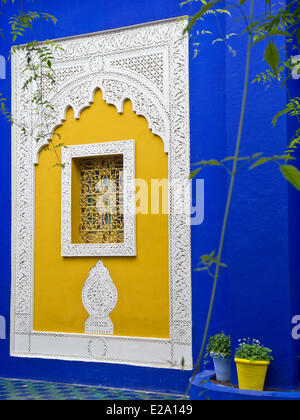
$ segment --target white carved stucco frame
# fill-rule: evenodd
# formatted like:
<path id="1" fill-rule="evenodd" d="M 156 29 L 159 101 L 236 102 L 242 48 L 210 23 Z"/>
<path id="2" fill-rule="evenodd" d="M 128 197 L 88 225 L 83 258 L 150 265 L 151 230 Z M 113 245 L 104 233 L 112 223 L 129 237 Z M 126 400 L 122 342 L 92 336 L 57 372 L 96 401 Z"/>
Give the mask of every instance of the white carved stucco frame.
<path id="1" fill-rule="evenodd" d="M 62 220 L 61 227 L 61 243 L 62 251 L 61 256 L 66 257 L 121 256 L 136 256 L 136 228 L 135 205 L 135 140 L 127 140 L 125 141 L 120 141 L 70 146 L 62 149 L 62 163 L 64 167 L 62 171 L 62 207 L 61 216 Z M 72 159 L 77 158 L 100 156 L 107 155 L 123 155 L 123 179 L 124 209 L 123 213 L 124 219 L 124 242 L 114 244 L 110 243 L 102 244 L 84 244 L 80 243 L 76 244 L 72 243 L 71 236 L 72 225 L 71 220 L 71 197 Z"/>
<path id="2" fill-rule="evenodd" d="M 17 357 L 61 359 L 126 364 L 155 367 L 180 369 L 183 358 L 186 369 L 192 369 L 191 263 L 190 226 L 187 215 L 175 211 L 187 197 L 182 188 L 182 181 L 189 178 L 190 160 L 188 50 L 188 35 L 182 36 L 186 22 L 178 18 L 121 29 L 62 39 L 57 41 L 63 48 L 56 51 L 53 62 L 58 86 L 48 97 L 55 106 L 56 114 L 51 122 L 54 131 L 65 120 L 67 108 L 73 106 L 75 118 L 79 118 L 81 112 L 93 102 L 95 90 L 100 88 L 107 103 L 115 105 L 120 113 L 126 99 L 130 99 L 136 113 L 146 118 L 153 133 L 161 137 L 169 157 L 169 202 L 169 273 L 170 295 L 170 337 L 166 339 L 41 332 L 33 331 L 34 261 L 34 212 L 35 174 L 34 165 L 38 163 L 38 153 L 47 143 L 36 143 L 26 138 L 16 123 L 12 128 L 12 181 L 13 185 L 12 212 L 12 285 L 11 308 L 11 355 Z M 39 115 L 32 114 L 30 90 L 23 92 L 24 75 L 22 71 L 24 67 L 24 54 L 20 49 L 12 56 L 12 98 L 13 118 L 25 120 L 30 130 L 37 125 Z"/>

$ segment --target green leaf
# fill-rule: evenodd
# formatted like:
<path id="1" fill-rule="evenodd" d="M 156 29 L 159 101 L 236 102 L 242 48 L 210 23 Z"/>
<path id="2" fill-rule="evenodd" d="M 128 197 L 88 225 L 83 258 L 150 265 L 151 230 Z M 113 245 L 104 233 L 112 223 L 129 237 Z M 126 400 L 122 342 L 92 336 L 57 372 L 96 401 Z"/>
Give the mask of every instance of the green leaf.
<path id="1" fill-rule="evenodd" d="M 194 178 L 201 170 L 203 168 L 199 168 L 195 170 L 190 174 L 189 178 L 190 180 Z"/>
<path id="2" fill-rule="evenodd" d="M 251 158 L 254 159 L 255 159 L 261 156 L 263 154 L 260 152 L 253 154 Z"/>
<path id="3" fill-rule="evenodd" d="M 222 166 L 220 162 L 216 160 L 213 159 L 208 161 L 204 161 L 203 165 L 204 163 L 204 165 L 215 166 Z"/>
<path id="4" fill-rule="evenodd" d="M 292 184 L 296 189 L 300 191 L 300 172 L 295 166 L 289 165 L 283 165 L 280 167 L 282 174 L 286 180 Z"/>
<path id="5" fill-rule="evenodd" d="M 228 268 L 228 265 L 224 263 L 220 263 L 220 266 L 224 268 Z"/>
<path id="6" fill-rule="evenodd" d="M 239 4 L 242 5 L 248 0 L 239 0 Z"/>
<path id="7" fill-rule="evenodd" d="M 296 33 L 296 37 L 297 39 L 299 45 L 300 43 L 300 28 L 298 28 Z"/>
<path id="8" fill-rule="evenodd" d="M 266 48 L 264 57 L 266 61 L 276 76 L 277 78 L 278 76 L 278 69 L 280 58 L 278 50 L 274 43 L 271 40 L 268 44 L 267 48 Z"/>
<path id="9" fill-rule="evenodd" d="M 266 163 L 271 161 L 273 159 L 269 158 L 261 158 L 255 162 L 249 169 L 250 170 L 251 170 Z"/>
<path id="10" fill-rule="evenodd" d="M 222 160 L 223 164 L 224 163 L 235 160 L 236 158 L 235 156 L 232 156 L 228 157 Z M 250 160 L 251 157 L 249 156 L 247 157 L 241 157 L 237 158 L 237 161 L 241 161 Z"/>
<path id="11" fill-rule="evenodd" d="M 277 124 L 278 119 L 282 116 L 287 114 L 291 111 L 289 110 L 291 109 L 287 108 L 283 110 L 282 110 L 275 115 L 272 121 L 273 127 L 275 128 Z"/>
<path id="12" fill-rule="evenodd" d="M 278 30 L 280 29 L 273 28 L 269 33 L 269 35 L 274 36 L 278 35 L 279 36 L 284 36 L 289 38 L 293 35 L 288 32 L 283 30 Z"/>
<path id="13" fill-rule="evenodd" d="M 275 28 L 274 27 L 271 31 L 264 34 L 260 36 L 256 35 L 254 36 L 254 40 L 253 45 L 255 45 L 260 42 L 270 37 L 271 36 L 284 36 L 288 38 L 289 38 L 292 36 L 289 32 L 281 30 L 279 30 Z"/>
<path id="14" fill-rule="evenodd" d="M 274 155 L 270 157 L 263 157 L 257 160 L 249 169 L 250 170 L 255 168 L 264 164 L 272 161 L 274 162 L 283 160 L 287 162 L 288 160 L 292 160 L 296 159 L 294 158 L 289 154 L 286 154 L 282 155 Z"/>
<path id="15" fill-rule="evenodd" d="M 191 166 L 201 166 L 199 165 L 206 166 L 222 166 L 221 162 L 217 161 L 219 160 L 212 159 L 207 161 L 205 160 L 201 161 L 194 164 Z"/>
<path id="16" fill-rule="evenodd" d="M 209 257 L 212 258 L 214 257 L 215 253 L 214 249 L 211 253 L 210 255 L 209 253 Z"/>
<path id="17" fill-rule="evenodd" d="M 188 24 L 184 30 L 184 34 L 191 31 L 192 28 L 197 22 L 203 16 L 218 3 L 222 2 L 220 1 L 222 0 L 212 0 L 207 3 L 205 2 L 199 12 L 197 12 L 194 16 L 193 15 L 188 23 Z"/>
<path id="18" fill-rule="evenodd" d="M 210 256 L 205 254 L 206 255 L 202 255 L 201 258 L 202 262 L 208 262 L 206 261 L 210 260 Z"/>
<path id="19" fill-rule="evenodd" d="M 210 268 L 208 267 L 203 267 L 201 268 L 196 268 L 195 271 L 199 272 L 206 271 Z"/>

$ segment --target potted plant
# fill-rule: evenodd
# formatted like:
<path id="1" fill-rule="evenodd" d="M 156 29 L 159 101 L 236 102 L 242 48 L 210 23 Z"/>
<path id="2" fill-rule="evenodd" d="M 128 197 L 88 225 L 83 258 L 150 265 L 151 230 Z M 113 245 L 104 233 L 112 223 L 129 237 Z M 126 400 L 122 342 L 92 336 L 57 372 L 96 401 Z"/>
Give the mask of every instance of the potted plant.
<path id="1" fill-rule="evenodd" d="M 217 380 L 223 382 L 229 382 L 231 378 L 231 363 L 230 359 L 231 355 L 231 337 L 226 335 L 223 333 L 219 333 L 209 338 L 209 342 L 206 349 L 206 353 L 205 358 L 211 357 L 213 360 Z"/>
<path id="2" fill-rule="evenodd" d="M 263 346 L 258 340 L 243 339 L 239 341 L 239 347 L 236 349 L 235 358 L 237 369 L 239 384 L 239 389 L 248 390 L 263 391 L 268 367 L 273 358 L 271 354 L 272 350 Z"/>

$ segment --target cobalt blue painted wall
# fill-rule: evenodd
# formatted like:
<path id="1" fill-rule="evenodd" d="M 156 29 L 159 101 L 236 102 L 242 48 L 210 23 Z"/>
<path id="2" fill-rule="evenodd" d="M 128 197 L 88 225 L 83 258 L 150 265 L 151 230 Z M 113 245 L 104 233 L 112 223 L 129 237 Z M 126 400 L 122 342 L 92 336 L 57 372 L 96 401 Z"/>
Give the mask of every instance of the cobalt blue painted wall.
<path id="1" fill-rule="evenodd" d="M 237 344 L 238 338 L 253 337 L 260 339 L 267 346 L 273 349 L 275 361 L 270 367 L 267 384 L 274 387 L 295 387 L 298 383 L 297 361 L 294 351 L 294 342 L 291 336 L 291 297 L 298 291 L 292 289 L 289 261 L 288 189 L 287 183 L 282 179 L 277 165 L 270 165 L 251 171 L 242 171 L 237 180 L 232 208 L 228 237 L 229 291 L 229 322 L 232 333 L 233 342 Z M 272 118 L 277 112 L 285 107 L 285 90 L 273 84 L 269 90 L 255 84 L 250 87 L 247 105 L 247 116 L 243 138 L 241 155 L 246 156 L 256 152 L 263 152 L 265 156 L 284 153 L 287 137 L 285 119 L 280 120 L 276 131 L 272 126 Z M 239 53 L 245 49 L 245 39 L 235 38 L 232 43 L 238 54 L 234 61 L 227 55 L 226 62 L 226 93 L 228 153 L 232 155 L 233 141 L 236 135 L 240 101 L 242 92 L 243 74 L 245 63 L 245 54 Z M 265 71 L 267 65 L 262 59 L 266 45 L 261 45 L 254 48 L 252 53 L 251 80 L 261 71 Z M 256 13 L 264 13 L 264 2 L 256 2 Z M 230 27 L 230 31 L 236 32 L 235 28 Z M 237 382 L 234 368 L 234 382 Z"/>
<path id="2" fill-rule="evenodd" d="M 300 192 L 289 185 L 289 244 L 290 262 L 291 284 L 291 294 L 292 316 L 300 315 L 300 301 L 299 297 L 300 283 L 300 255 L 298 233 L 300 230 Z M 300 97 L 300 80 L 296 80 L 289 78 L 287 85 L 289 94 L 293 97 Z M 287 130 L 288 138 L 290 139 L 294 137 L 295 133 L 299 128 L 298 120 L 295 117 L 287 118 Z M 294 351 L 295 355 L 298 360 L 298 373 L 299 370 L 300 340 L 296 340 L 294 343 Z M 298 149 L 295 154 L 296 160 L 294 164 L 300 169 L 300 152 Z M 295 55 L 300 53 L 294 51 L 291 44 L 287 43 L 287 48 L 290 54 Z M 294 37 L 294 44 L 297 43 L 296 37 Z M 289 99 L 287 93 L 287 101 Z"/>
<path id="3" fill-rule="evenodd" d="M 289 215 L 291 224 L 296 229 L 299 222 L 299 215 L 296 210 L 298 193 L 283 180 L 276 165 L 259 168 L 252 172 L 245 171 L 241 173 L 236 184 L 235 197 L 232 208 L 228 239 L 229 265 L 229 296 L 230 326 L 233 333 L 233 341 L 245 337 L 255 337 L 274 350 L 275 361 L 269 371 L 267 385 L 280 388 L 284 386 L 289 388 L 298 387 L 298 362 L 295 351 L 296 343 L 291 336 L 292 300 L 299 294 L 299 284 L 292 278 L 299 273 L 299 267 L 294 262 L 289 266 L 289 259 L 292 254 L 299 254 L 299 246 L 294 238 L 289 243 Z M 271 122 L 273 117 L 277 112 L 285 107 L 285 90 L 279 90 L 275 83 L 270 89 L 257 88 L 255 84 L 251 86 L 247 105 L 247 117 L 243 139 L 242 156 L 261 151 L 267 156 L 284 152 L 287 140 L 286 120 L 282 119 L 274 131 Z M 239 54 L 236 60 L 227 59 L 227 110 L 233 118 L 227 118 L 228 140 L 234 138 L 237 128 L 235 121 L 238 112 L 237 101 L 240 97 L 242 80 L 241 73 L 245 58 Z M 262 60 L 265 44 L 253 49 L 251 72 L 251 80 L 258 73 L 265 70 L 265 64 Z M 262 13 L 264 10 L 264 2 L 256 2 L 256 11 Z M 238 50 L 242 50 L 241 40 L 237 39 L 234 45 Z M 290 214 L 288 213 L 289 197 L 288 190 L 294 199 L 290 201 Z M 231 140 L 227 144 L 232 149 Z"/>
<path id="4" fill-rule="evenodd" d="M 288 242 L 288 189 L 275 167 L 267 166 L 250 174 L 246 171 L 242 172 L 236 187 L 224 257 L 230 268 L 222 273 L 217 293 L 211 333 L 215 333 L 223 329 L 231 333 L 234 340 L 245 335 L 260 338 L 275 350 L 276 362 L 270 376 L 270 384 L 283 387 L 294 387 L 298 380 L 294 350 L 290 335 L 291 301 L 291 283 Z M 232 154 L 239 116 L 245 54 L 245 42 L 240 39 L 233 40 L 232 44 L 239 54 L 234 58 L 229 55 L 224 44 L 211 47 L 209 38 L 201 37 L 198 59 L 193 60 L 193 48 L 191 47 L 190 81 L 191 89 L 191 163 L 204 159 L 225 157 Z M 55 15 L 59 20 L 56 26 L 41 24 L 36 26 L 35 38 L 55 38 L 121 27 L 193 13 L 193 8 L 189 6 L 180 9 L 178 0 L 124 0 L 117 2 L 110 0 L 42 0 L 24 3 L 29 10 L 42 10 Z M 169 391 L 182 391 L 186 388 L 190 374 L 165 370 L 100 364 L 9 358 L 9 340 L 0 341 L 0 377 L 26 378 Z M 286 142 L 286 126 L 283 119 L 277 131 L 273 131 L 271 124 L 272 115 L 284 106 L 285 94 L 274 88 L 265 93 L 261 87 L 251 86 L 248 104 L 248 114 L 243 141 L 243 155 L 259 151 L 267 153 L 282 153 Z M 192 256 L 193 268 L 197 265 L 199 256 L 217 248 L 228 181 L 224 172 L 217 168 L 203 171 L 201 175 L 205 180 L 205 220 L 203 224 L 192 228 Z M 0 314 L 9 319 L 10 275 L 10 127 L 0 118 L 1 141 L 0 168 L 1 179 L 0 192 L 4 204 L 1 208 L 1 238 L 0 253 L 2 274 L 0 278 Z M 195 358 L 199 350 L 211 288 L 211 279 L 204 274 L 193 272 L 193 348 Z M 252 77 L 259 67 L 264 68 L 261 51 L 257 49 L 253 57 Z M 6 81 L 0 81 L 0 90 L 6 97 L 10 96 L 10 73 Z M 220 21 L 222 31 L 234 32 L 233 21 Z M 6 41 L 0 41 L 0 53 L 7 56 L 10 47 Z M 0 19 L 1 27 L 7 27 L 4 19 L 12 14 L 12 8 L 7 8 L 7 14 Z M 31 39 L 28 35 L 25 42 Z"/>

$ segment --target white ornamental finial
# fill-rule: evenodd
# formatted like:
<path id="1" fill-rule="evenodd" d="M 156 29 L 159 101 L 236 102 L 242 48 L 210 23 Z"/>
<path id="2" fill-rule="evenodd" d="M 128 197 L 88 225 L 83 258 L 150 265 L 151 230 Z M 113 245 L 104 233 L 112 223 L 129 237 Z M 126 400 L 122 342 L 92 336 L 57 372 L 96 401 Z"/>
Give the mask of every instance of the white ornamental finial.
<path id="1" fill-rule="evenodd" d="M 118 299 L 117 290 L 112 280 L 108 270 L 104 265 L 100 259 L 95 267 L 91 269 L 82 291 L 82 298 L 83 304 L 90 316 L 85 323 L 85 333 L 102 334 L 113 334 L 113 324 L 109 316 L 115 307 Z"/>

